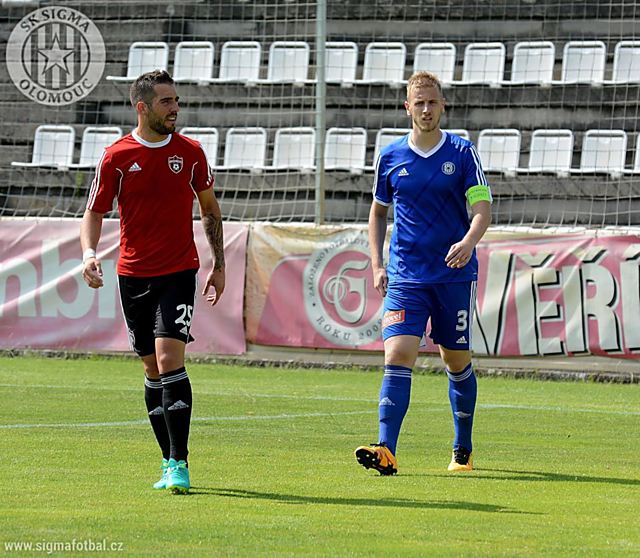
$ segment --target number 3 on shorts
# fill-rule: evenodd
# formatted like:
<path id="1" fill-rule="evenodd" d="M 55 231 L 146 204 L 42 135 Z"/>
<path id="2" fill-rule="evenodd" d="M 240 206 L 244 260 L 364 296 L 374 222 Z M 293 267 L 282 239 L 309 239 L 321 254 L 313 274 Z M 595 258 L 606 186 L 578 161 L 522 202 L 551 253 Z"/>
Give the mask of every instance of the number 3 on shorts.
<path id="1" fill-rule="evenodd" d="M 459 310 L 457 314 L 458 320 L 458 322 L 456 326 L 456 330 L 459 331 L 466 331 L 468 327 L 468 311 L 466 310 Z"/>

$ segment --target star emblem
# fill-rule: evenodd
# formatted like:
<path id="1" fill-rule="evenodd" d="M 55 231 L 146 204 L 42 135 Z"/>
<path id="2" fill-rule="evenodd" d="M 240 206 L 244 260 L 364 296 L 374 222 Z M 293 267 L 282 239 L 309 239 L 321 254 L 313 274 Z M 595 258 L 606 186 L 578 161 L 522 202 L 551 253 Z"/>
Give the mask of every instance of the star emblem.
<path id="1" fill-rule="evenodd" d="M 61 48 L 58 35 L 56 33 L 52 40 L 50 48 L 37 50 L 39 53 L 46 58 L 46 63 L 42 73 L 42 75 L 54 67 L 60 68 L 65 74 L 69 74 L 69 70 L 67 64 L 67 59 L 74 51 L 73 49 Z"/>

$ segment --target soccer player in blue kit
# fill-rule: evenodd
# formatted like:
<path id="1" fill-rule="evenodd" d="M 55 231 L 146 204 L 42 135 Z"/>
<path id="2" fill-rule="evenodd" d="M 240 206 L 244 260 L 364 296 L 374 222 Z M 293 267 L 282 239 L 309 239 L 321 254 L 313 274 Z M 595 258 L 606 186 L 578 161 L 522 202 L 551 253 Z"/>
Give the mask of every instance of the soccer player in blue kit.
<path id="1" fill-rule="evenodd" d="M 381 150 L 375 166 L 374 198 L 369 215 L 369 236 L 374 286 L 385 297 L 382 325 L 385 359 L 384 373 L 379 400 L 379 443 L 356 448 L 355 454 L 358 462 L 367 469 L 373 468 L 383 475 L 397 474 L 396 448 L 401 426 L 409 405 L 412 373 L 427 323 L 431 319 L 430 337 L 438 345 L 448 378 L 454 428 L 453 454 L 448 471 L 472 471 L 472 428 L 477 392 L 477 385 L 471 362 L 471 338 L 478 266 L 475 248 L 490 224 L 492 196 L 473 143 L 440 129 L 440 119 L 445 110 L 445 101 L 439 79 L 430 72 L 416 72 L 408 81 L 405 108 L 412 121 L 411 132 Z M 388 208 L 392 205 L 395 213 L 387 268 L 383 263 L 383 246 L 386 233 Z M 471 207 L 472 216 L 470 220 L 467 205 Z"/>

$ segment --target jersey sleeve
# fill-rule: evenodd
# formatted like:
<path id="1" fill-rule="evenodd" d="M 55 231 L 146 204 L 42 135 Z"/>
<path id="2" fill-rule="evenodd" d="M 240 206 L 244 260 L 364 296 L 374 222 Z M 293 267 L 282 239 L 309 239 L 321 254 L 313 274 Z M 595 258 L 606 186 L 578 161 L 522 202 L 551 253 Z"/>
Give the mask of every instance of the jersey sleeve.
<path id="1" fill-rule="evenodd" d="M 492 194 L 483 170 L 481 163 L 480 158 L 474 145 L 470 145 L 465 151 L 464 170 L 464 191 L 471 205 L 473 205 L 473 200 L 477 201 L 484 200 L 492 202 Z M 472 191 L 474 196 L 469 196 Z"/>
<path id="2" fill-rule="evenodd" d="M 373 194 L 374 200 L 378 203 L 384 206 L 390 206 L 393 202 L 393 193 L 388 180 L 388 169 L 381 155 L 378 155 L 375 165 L 374 177 Z"/>
<path id="3" fill-rule="evenodd" d="M 214 184 L 214 176 L 211 168 L 208 162 L 207 156 L 202 145 L 198 142 L 197 162 L 194 169 L 194 175 L 192 187 L 195 192 L 200 192 L 206 190 Z"/>
<path id="4" fill-rule="evenodd" d="M 105 150 L 102 155 L 96 168 L 96 173 L 90 187 L 89 195 L 86 208 L 97 213 L 106 213 L 112 210 L 113 206 L 113 201 L 117 194 L 122 176 L 122 172 L 115 166 L 112 155 L 109 151 Z"/>

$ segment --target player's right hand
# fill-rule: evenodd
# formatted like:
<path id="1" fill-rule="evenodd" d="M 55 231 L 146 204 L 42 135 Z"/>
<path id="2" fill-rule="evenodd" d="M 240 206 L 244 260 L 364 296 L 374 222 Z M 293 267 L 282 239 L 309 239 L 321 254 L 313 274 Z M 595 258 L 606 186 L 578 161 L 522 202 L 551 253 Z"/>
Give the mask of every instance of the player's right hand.
<path id="1" fill-rule="evenodd" d="M 388 278 L 386 270 L 384 267 L 373 270 L 374 288 L 379 292 L 382 297 L 386 296 L 387 289 L 388 285 Z"/>
<path id="2" fill-rule="evenodd" d="M 101 287 L 104 285 L 102 268 L 99 260 L 95 258 L 88 258 L 83 264 L 82 276 L 84 280 L 88 285 L 90 287 L 96 289 Z"/>

